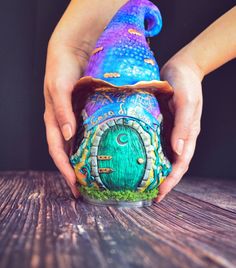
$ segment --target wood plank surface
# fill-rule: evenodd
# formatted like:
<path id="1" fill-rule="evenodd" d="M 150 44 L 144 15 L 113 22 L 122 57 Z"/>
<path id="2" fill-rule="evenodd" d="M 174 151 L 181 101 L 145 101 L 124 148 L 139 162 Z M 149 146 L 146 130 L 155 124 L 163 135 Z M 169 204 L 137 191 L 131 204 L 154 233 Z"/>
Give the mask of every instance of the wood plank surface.
<path id="1" fill-rule="evenodd" d="M 191 196 L 216 205 L 222 208 L 236 212 L 236 179 L 231 179 L 199 178 L 184 178 L 175 189 L 183 193 L 187 194 Z"/>
<path id="2" fill-rule="evenodd" d="M 236 267 L 236 205 L 235 197 L 236 181 L 219 180 L 194 178 L 185 178 L 176 189 L 170 193 L 168 197 L 159 204 L 155 204 L 151 207 L 131 209 L 93 206 L 74 199 L 61 176 L 55 172 L 1 172 L 0 177 L 0 267 L 83 267 L 87 268 L 113 267 L 131 268 L 146 267 L 192 267 Z"/>

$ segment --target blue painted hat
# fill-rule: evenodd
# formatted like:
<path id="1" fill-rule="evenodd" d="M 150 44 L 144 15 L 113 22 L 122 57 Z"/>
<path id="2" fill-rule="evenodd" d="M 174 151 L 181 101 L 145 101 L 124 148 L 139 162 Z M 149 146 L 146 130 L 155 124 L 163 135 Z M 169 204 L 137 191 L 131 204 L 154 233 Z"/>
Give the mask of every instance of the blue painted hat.
<path id="1" fill-rule="evenodd" d="M 129 88 L 148 89 L 160 93 L 172 93 L 172 89 L 167 81 L 160 81 L 159 67 L 147 42 L 146 38 L 151 37 L 159 33 L 162 26 L 162 21 L 160 13 L 158 9 L 154 4 L 147 0 L 131 0 L 121 7 L 104 30 L 104 31 L 98 40 L 90 58 L 84 76 L 78 82 L 75 88 L 89 87 L 91 89 L 96 89 L 105 87 L 122 89 Z"/>

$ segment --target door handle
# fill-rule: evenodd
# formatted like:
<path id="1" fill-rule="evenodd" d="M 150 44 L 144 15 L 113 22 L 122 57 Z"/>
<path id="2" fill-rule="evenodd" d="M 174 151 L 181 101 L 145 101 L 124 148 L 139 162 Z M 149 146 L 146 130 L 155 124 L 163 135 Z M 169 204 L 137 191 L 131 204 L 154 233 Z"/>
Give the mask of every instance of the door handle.
<path id="1" fill-rule="evenodd" d="M 112 159 L 112 156 L 104 155 L 99 155 L 97 156 L 98 160 L 108 160 Z"/>
<path id="2" fill-rule="evenodd" d="M 106 173 L 106 174 L 114 172 L 113 171 L 113 169 L 111 168 L 99 168 L 98 171 L 100 173 Z"/>

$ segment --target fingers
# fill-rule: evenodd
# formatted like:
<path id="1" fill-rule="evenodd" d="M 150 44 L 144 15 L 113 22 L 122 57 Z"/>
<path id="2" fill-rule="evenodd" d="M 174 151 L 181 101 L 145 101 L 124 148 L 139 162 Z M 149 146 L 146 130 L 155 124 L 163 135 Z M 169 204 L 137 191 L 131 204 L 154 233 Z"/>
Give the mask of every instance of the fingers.
<path id="1" fill-rule="evenodd" d="M 174 124 L 171 135 L 171 146 L 174 154 L 171 172 L 159 188 L 159 193 L 156 199 L 159 203 L 163 199 L 168 192 L 179 182 L 188 169 L 189 165 L 194 153 L 197 138 L 200 131 L 200 121 L 202 110 L 202 87 L 201 83 L 203 76 L 200 69 L 191 61 L 191 58 L 181 56 L 181 52 L 170 59 L 161 70 L 162 79 L 169 81 L 174 89 L 174 93 L 169 105 L 170 110 L 174 116 Z"/>
<path id="2" fill-rule="evenodd" d="M 192 131 L 194 115 L 196 108 L 194 101 L 188 100 L 184 98 L 179 98 L 173 105 L 175 106 L 174 111 L 175 109 L 175 119 L 171 137 L 171 143 L 173 150 L 177 155 L 181 155 L 184 149 L 184 145 L 186 140 L 190 134 L 191 130 Z"/>
<path id="3" fill-rule="evenodd" d="M 50 154 L 55 164 L 65 178 L 75 197 L 79 196 L 76 187 L 76 178 L 73 170 L 69 162 L 67 151 L 68 140 L 72 138 L 76 131 L 76 120 L 73 111 L 71 98 L 73 89 L 81 74 L 80 64 L 76 56 L 68 49 L 57 46 L 49 46 L 48 53 L 44 86 L 45 108 L 45 121 L 47 136 L 47 140 Z"/>
<path id="4" fill-rule="evenodd" d="M 189 166 L 189 164 L 193 156 L 195 149 L 197 136 L 197 132 L 196 134 L 189 138 L 185 140 L 185 143 L 184 150 L 181 156 L 176 156 L 176 159 L 172 166 L 172 170 L 168 177 L 165 180 L 159 187 L 159 192 L 156 201 L 159 202 L 177 185 L 183 176 L 187 171 Z"/>
<path id="5" fill-rule="evenodd" d="M 201 104 L 201 102 L 197 105 L 188 101 L 187 103 L 185 99 L 185 101 L 176 103 L 175 111 L 175 120 L 174 127 L 172 131 L 171 142 L 173 150 L 175 153 L 175 160 L 172 166 L 172 170 L 171 172 L 164 182 L 160 185 L 158 197 L 156 199 L 157 202 L 160 202 L 171 190 L 173 188 L 177 185 L 183 176 L 187 171 L 195 150 L 197 137 L 200 131 Z"/>
<path id="6" fill-rule="evenodd" d="M 64 177 L 73 194 L 76 198 L 80 195 L 76 187 L 76 177 L 74 172 L 69 162 L 69 160 L 64 148 L 64 140 L 62 136 L 55 117 L 53 117 L 53 113 L 46 111 L 44 117 L 46 128 L 47 140 L 49 148 L 49 152 L 55 164 Z M 46 108 L 49 109 L 50 111 L 50 108 Z"/>
<path id="7" fill-rule="evenodd" d="M 67 86 L 62 85 L 58 85 L 52 89 L 53 93 L 53 97 L 52 97 L 54 113 L 59 126 L 62 134 L 64 138 L 66 141 L 70 140 L 75 133 L 76 129 L 76 121 L 75 116 L 73 112 L 71 98 L 71 92 L 72 92 L 71 88 L 67 88 Z"/>
<path id="8" fill-rule="evenodd" d="M 52 113 L 54 113 L 57 122 L 65 140 L 67 141 L 70 140 L 75 133 L 76 129 L 76 121 L 72 106 L 72 92 L 76 83 L 80 76 L 80 68 L 78 63 L 75 59 L 75 56 L 68 53 L 67 54 L 60 51 L 60 59 L 51 56 L 47 63 L 44 91 L 45 95 L 46 106 L 52 106 L 53 108 Z"/>

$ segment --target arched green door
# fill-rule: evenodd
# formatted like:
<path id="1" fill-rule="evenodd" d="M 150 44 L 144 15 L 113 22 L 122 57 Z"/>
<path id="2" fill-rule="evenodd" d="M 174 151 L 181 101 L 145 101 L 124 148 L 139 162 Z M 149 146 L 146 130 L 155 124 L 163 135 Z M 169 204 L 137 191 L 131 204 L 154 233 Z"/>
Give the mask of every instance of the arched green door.
<path id="1" fill-rule="evenodd" d="M 142 140 L 138 132 L 134 129 L 128 126 L 120 125 L 116 125 L 111 127 L 104 132 L 99 144 L 98 151 L 98 169 L 100 177 L 102 181 L 108 189 L 113 190 L 135 190 L 142 179 L 144 174 L 146 163 L 146 157 L 145 148 Z"/>

